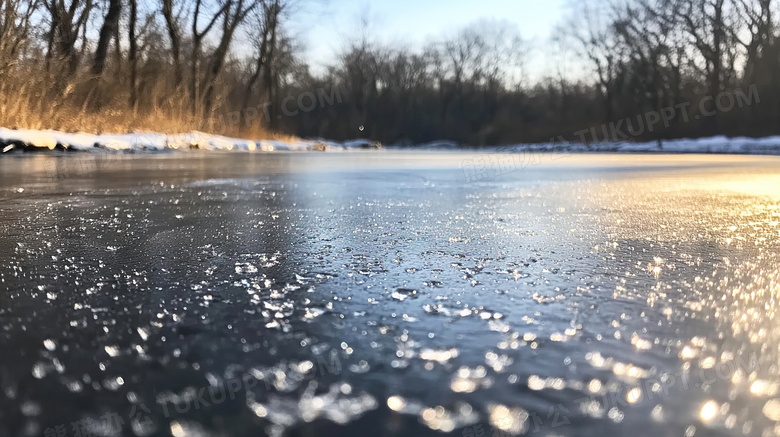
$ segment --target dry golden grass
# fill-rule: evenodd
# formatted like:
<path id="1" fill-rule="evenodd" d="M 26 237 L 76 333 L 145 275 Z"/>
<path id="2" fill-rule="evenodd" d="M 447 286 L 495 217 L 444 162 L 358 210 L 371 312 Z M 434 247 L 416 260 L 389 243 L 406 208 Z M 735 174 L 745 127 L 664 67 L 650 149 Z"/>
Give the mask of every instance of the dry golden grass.
<path id="1" fill-rule="evenodd" d="M 139 110 L 129 109 L 127 92 L 107 92 L 94 87 L 84 79 L 78 82 L 68 84 L 61 92 L 54 91 L 53 81 L 43 77 L 34 78 L 7 80 L 0 84 L 0 127 L 16 129 L 50 129 L 67 132 L 106 133 L 153 132 L 171 134 L 196 131 L 255 140 L 268 139 L 292 139 L 293 137 L 278 135 L 268 131 L 258 122 L 248 127 L 244 125 L 228 128 L 221 121 L 225 118 L 214 115 L 204 121 L 204 117 L 194 116 L 185 108 L 189 107 L 185 97 L 158 99 L 161 103 Z M 97 91 L 102 93 L 99 100 L 93 94 Z M 100 100 L 99 109 L 93 102 Z"/>

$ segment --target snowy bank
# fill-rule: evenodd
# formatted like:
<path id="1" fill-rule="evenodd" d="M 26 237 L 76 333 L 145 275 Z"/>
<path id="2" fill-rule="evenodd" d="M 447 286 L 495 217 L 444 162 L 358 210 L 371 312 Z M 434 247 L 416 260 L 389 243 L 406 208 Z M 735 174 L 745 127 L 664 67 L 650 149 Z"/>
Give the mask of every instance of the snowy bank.
<path id="1" fill-rule="evenodd" d="M 171 135 L 158 133 L 104 134 L 68 133 L 51 130 L 16 130 L 0 128 L 0 152 L 5 153 L 17 150 L 52 150 L 56 149 L 78 151 L 165 151 L 193 149 L 215 151 L 273 152 L 278 151 L 343 151 L 361 149 L 382 149 L 381 144 L 372 140 L 360 139 L 339 142 L 316 139 L 309 140 L 297 139 L 288 141 L 270 140 L 255 141 L 208 134 L 198 131 Z M 534 144 L 520 144 L 496 147 L 478 148 L 479 152 L 500 152 L 519 153 L 533 151 L 572 153 L 581 152 L 640 153 L 702 153 L 780 155 L 780 136 L 759 138 L 717 136 L 708 138 L 639 142 L 608 142 L 588 144 L 558 142 Z M 424 150 L 464 150 L 455 143 L 441 140 L 413 147 Z"/>
<path id="2" fill-rule="evenodd" d="M 258 141 L 207 134 L 202 132 L 194 132 L 168 135 L 159 133 L 104 134 L 68 133 L 51 130 L 16 130 L 0 128 L 0 151 L 6 153 L 16 150 L 52 150 L 56 149 L 76 151 L 157 151 L 194 149 L 216 151 L 257 151 L 262 152 L 285 151 L 340 151 L 354 149 L 381 148 L 381 144 L 368 140 L 354 140 L 341 143 L 322 140 L 297 140 L 289 141 L 267 140 Z"/>
<path id="3" fill-rule="evenodd" d="M 757 138 L 717 136 L 713 137 L 694 139 L 683 139 L 641 142 L 607 142 L 586 144 L 575 142 L 557 142 L 530 144 L 521 144 L 475 149 L 483 152 L 493 152 L 520 153 L 530 151 L 570 153 L 671 153 L 728 154 L 780 155 L 780 136 Z M 437 142 L 418 146 L 430 150 L 452 150 L 452 144 L 445 142 Z"/>

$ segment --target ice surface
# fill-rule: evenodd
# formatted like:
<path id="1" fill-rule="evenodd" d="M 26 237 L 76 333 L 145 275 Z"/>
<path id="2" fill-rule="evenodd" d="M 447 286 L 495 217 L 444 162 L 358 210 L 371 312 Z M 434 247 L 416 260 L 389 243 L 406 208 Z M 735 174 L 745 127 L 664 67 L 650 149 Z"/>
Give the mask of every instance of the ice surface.
<path id="1" fill-rule="evenodd" d="M 273 154 L 250 156 L 231 152 L 208 155 L 182 153 L 174 159 L 147 154 L 102 162 L 100 171 L 52 182 L 44 162 L 69 160 L 37 156 L 0 159 L 0 249 L 0 350 L 14 352 L 1 366 L 1 436 L 74 434 L 72 424 L 84 425 L 82 434 L 109 436 L 294 436 L 548 436 L 774 436 L 780 416 L 780 330 L 777 325 L 780 290 L 780 157 L 577 155 L 468 184 L 458 165 L 471 154 L 390 151 L 377 160 L 374 154 Z M 104 416 L 118 419 L 110 432 L 98 426 Z"/>

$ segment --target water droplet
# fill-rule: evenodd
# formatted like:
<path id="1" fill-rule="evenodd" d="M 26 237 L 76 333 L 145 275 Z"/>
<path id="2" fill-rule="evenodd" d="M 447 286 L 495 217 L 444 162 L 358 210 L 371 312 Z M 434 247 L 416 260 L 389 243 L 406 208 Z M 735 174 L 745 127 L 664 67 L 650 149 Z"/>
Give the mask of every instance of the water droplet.
<path id="1" fill-rule="evenodd" d="M 46 370 L 45 365 L 42 363 L 37 363 L 33 366 L 32 371 L 32 375 L 37 379 L 41 379 L 46 376 L 47 371 Z"/>
<path id="2" fill-rule="evenodd" d="M 719 406 L 716 402 L 712 401 L 707 401 L 702 407 L 700 413 L 701 420 L 705 422 L 708 422 L 715 418 L 718 413 Z"/>
<path id="3" fill-rule="evenodd" d="M 33 416 L 37 416 L 41 414 L 41 407 L 38 403 L 31 401 L 25 401 L 20 408 L 23 415 L 28 417 Z"/>

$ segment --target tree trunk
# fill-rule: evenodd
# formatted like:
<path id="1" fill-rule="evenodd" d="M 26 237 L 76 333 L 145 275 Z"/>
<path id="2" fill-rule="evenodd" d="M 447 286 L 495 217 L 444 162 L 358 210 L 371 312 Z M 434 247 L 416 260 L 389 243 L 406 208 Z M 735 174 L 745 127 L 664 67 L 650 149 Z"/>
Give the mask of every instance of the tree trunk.
<path id="1" fill-rule="evenodd" d="M 209 114 L 213 108 L 214 98 L 214 91 L 215 83 L 221 72 L 224 65 L 224 61 L 227 54 L 230 43 L 232 39 L 234 27 L 226 32 L 221 43 L 217 48 L 214 54 L 212 63 L 207 76 L 207 80 L 204 86 L 204 113 Z"/>
<path id="2" fill-rule="evenodd" d="M 169 37 L 171 41 L 171 48 L 174 66 L 174 87 L 178 89 L 181 85 L 183 81 L 183 69 L 181 61 L 181 37 L 177 23 L 173 13 L 173 7 L 172 0 L 162 0 L 162 11 L 164 16 Z M 134 5 L 136 0 L 132 0 Z"/>
<path id="3" fill-rule="evenodd" d="M 263 78 L 265 82 L 265 87 L 270 105 L 270 112 L 271 116 L 269 122 L 271 129 L 278 127 L 277 118 L 274 114 L 275 100 L 275 85 L 276 81 L 274 76 L 273 65 L 275 58 L 277 35 L 278 17 L 281 10 L 276 1 L 271 9 L 271 14 L 269 18 L 269 26 L 270 40 L 268 44 L 267 57 L 264 68 Z"/>
<path id="4" fill-rule="evenodd" d="M 252 74 L 249 79 L 243 101 L 243 109 L 248 108 L 252 97 L 252 92 L 260 77 L 264 67 L 264 64 L 267 60 L 268 30 L 267 25 L 264 25 L 262 31 L 262 38 L 257 59 Z"/>
<path id="5" fill-rule="evenodd" d="M 137 84 L 137 53 L 138 49 L 136 37 L 137 9 L 137 0 L 129 0 L 130 7 L 129 28 L 128 32 L 129 42 L 129 55 L 128 55 L 130 67 L 130 98 L 129 103 L 132 110 L 135 114 L 138 105 Z"/>
<path id="6" fill-rule="evenodd" d="M 100 31 L 98 43 L 91 72 L 95 76 L 101 76 L 105 68 L 106 60 L 111 40 L 115 36 L 118 29 L 121 12 L 121 0 L 110 0 L 109 7 Z"/>
<path id="7" fill-rule="evenodd" d="M 723 66 L 722 54 L 723 48 L 723 33 L 725 32 L 723 18 L 723 6 L 724 0 L 717 0 L 715 6 L 715 13 L 713 25 L 713 34 L 712 67 L 711 76 L 709 79 L 709 94 L 712 99 L 714 108 L 711 110 L 716 110 L 716 106 L 715 100 L 721 89 L 721 78 Z M 716 135 L 720 133 L 719 114 L 716 113 L 713 117 L 708 117 L 708 127 L 712 135 Z"/>

